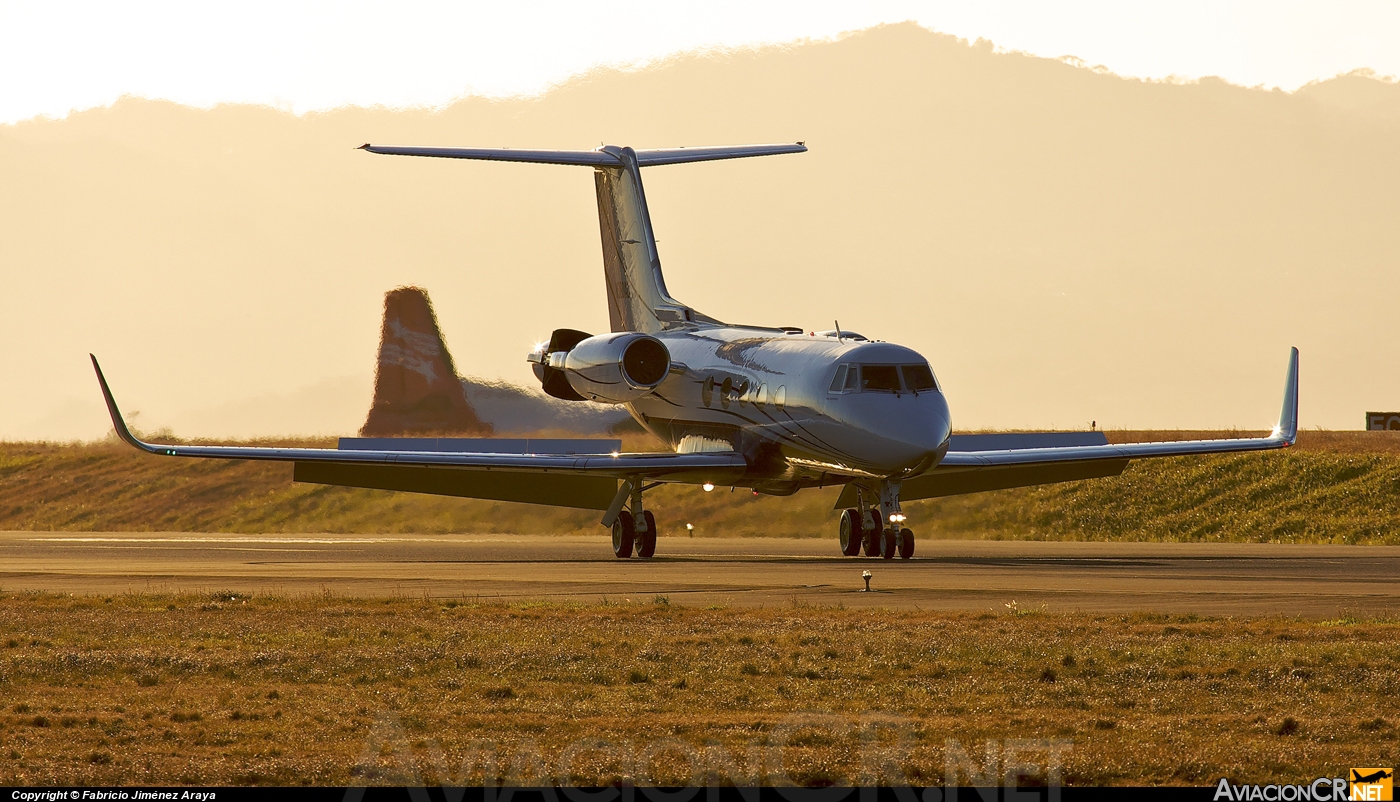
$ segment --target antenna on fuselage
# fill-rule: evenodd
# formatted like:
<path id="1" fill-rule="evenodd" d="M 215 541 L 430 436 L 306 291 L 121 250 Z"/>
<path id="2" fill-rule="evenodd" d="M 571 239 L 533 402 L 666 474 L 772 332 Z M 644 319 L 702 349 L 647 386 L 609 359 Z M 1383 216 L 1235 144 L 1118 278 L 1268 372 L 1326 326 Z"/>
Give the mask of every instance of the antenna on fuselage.
<path id="1" fill-rule="evenodd" d="M 838 342 L 843 344 L 842 333 L 841 328 L 839 324 L 839 320 L 834 320 L 836 330 L 836 334 L 838 338 Z"/>

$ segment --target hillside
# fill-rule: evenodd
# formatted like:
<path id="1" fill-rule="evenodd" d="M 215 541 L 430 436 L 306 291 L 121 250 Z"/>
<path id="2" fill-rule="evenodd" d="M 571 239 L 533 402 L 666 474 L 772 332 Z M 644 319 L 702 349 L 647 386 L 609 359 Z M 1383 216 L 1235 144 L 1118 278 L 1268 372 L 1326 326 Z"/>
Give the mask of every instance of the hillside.
<path id="1" fill-rule="evenodd" d="M 918 535 L 929 538 L 1289 542 L 1400 544 L 1400 433 L 1304 432 L 1297 448 L 1281 453 L 1173 459 L 1133 463 L 1122 477 L 910 503 L 907 510 Z M 379 533 L 502 532 L 540 534 L 601 533 L 595 513 L 492 502 L 293 484 L 290 466 L 266 463 L 168 460 L 143 455 L 121 444 L 60 445 L 0 443 L 0 529 L 84 531 L 209 531 L 259 533 Z M 708 494 L 694 487 L 662 487 L 647 496 L 662 522 L 663 536 L 683 533 L 686 522 L 695 525 L 694 536 L 770 535 L 835 538 L 834 489 L 806 491 L 790 498 L 770 498 L 722 488 Z M 1171 438 L 1212 433 L 1117 433 L 1111 440 Z M 628 448 L 650 447 L 639 437 L 631 438 Z"/>
<path id="2" fill-rule="evenodd" d="M 382 293 L 403 283 L 428 287 L 463 374 L 531 384 L 525 352 L 559 326 L 594 332 L 608 328 L 592 175 L 584 168 L 406 159 L 365 154 L 358 144 L 591 148 L 605 141 L 642 147 L 806 140 L 808 154 L 647 169 L 644 180 L 670 292 L 719 320 L 820 329 L 841 326 L 924 352 L 949 390 L 959 428 L 1181 427 L 1225 427 L 1273 420 L 1288 346 L 1303 350 L 1305 423 L 1336 428 L 1358 426 L 1366 409 L 1395 409 L 1400 373 L 1386 369 L 1385 345 L 1400 336 L 1389 288 L 1400 256 L 1399 84 L 1356 74 L 1287 93 L 1202 82 L 1144 82 L 898 24 L 829 41 L 682 56 L 638 70 L 598 70 L 534 98 L 466 99 L 440 111 L 350 108 L 298 117 L 275 109 L 230 104 L 203 110 L 132 98 L 65 117 L 0 127 L 0 341 L 0 435 L 4 439 L 95 439 L 108 426 L 85 355 L 96 349 L 125 408 L 142 410 L 141 425 L 205 437 L 336 434 L 360 428 L 369 394 Z M 221 407 L 275 394 L 237 417 Z"/>

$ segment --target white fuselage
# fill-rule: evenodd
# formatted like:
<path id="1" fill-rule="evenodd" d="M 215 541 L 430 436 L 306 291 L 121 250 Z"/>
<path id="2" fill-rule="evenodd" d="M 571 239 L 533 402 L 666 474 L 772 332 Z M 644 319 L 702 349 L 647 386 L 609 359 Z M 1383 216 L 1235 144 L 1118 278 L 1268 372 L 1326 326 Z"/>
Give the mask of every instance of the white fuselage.
<path id="1" fill-rule="evenodd" d="M 741 484 L 765 492 L 784 494 L 826 483 L 826 473 L 865 475 L 872 478 L 903 478 L 931 469 L 946 451 L 951 430 L 949 409 L 938 387 L 916 390 L 900 379 L 877 390 L 857 379 L 833 388 L 833 380 L 842 366 L 865 366 L 870 377 L 891 375 L 888 367 L 927 366 L 927 361 L 914 350 L 893 344 L 738 326 L 715 326 L 655 333 L 670 352 L 674 370 L 654 392 L 625 405 L 644 428 L 680 450 L 737 450 L 745 455 L 751 469 Z"/>

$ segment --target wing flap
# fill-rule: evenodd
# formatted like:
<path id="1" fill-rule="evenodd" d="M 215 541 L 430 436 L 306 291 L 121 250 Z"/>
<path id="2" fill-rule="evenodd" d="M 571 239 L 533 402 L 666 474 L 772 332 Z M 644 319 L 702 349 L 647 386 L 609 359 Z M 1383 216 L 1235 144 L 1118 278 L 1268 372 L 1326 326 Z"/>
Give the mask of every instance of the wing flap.
<path id="1" fill-rule="evenodd" d="M 407 465 L 370 465 L 296 461 L 292 480 L 299 482 L 536 504 L 605 511 L 617 492 L 618 480 L 612 477 L 491 471 L 477 471 Z"/>
<path id="2" fill-rule="evenodd" d="M 936 469 L 932 472 L 905 481 L 901 484 L 900 495 L 901 502 L 1022 487 L 1116 476 L 1122 473 L 1129 461 L 1124 459 L 1019 465 L 988 468 Z M 856 483 L 846 485 L 836 503 L 835 509 L 854 507 L 858 503 Z"/>

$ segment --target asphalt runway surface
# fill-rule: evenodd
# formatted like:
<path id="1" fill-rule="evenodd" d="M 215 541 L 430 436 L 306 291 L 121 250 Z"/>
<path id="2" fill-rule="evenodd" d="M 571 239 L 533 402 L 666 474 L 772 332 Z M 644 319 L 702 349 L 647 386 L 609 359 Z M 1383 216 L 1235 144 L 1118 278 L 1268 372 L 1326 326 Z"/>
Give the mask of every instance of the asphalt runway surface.
<path id="1" fill-rule="evenodd" d="M 660 595 L 677 604 L 768 606 L 800 605 L 1005 611 L 1007 604 L 1052 611 L 1196 613 L 1206 615 L 1284 614 L 1311 617 L 1400 613 L 1400 547 L 1300 546 L 1253 544 L 1071 543 L 991 541 L 921 541 L 913 561 L 840 557 L 835 539 L 661 539 L 654 560 L 615 560 L 607 537 L 470 535 L 253 535 L 142 533 L 0 532 L 0 592 L 35 590 L 80 594 L 208 592 L 228 591 L 287 595 L 422 596 L 445 598 L 650 601 Z M 861 590 L 864 570 L 872 572 L 871 593 Z"/>

